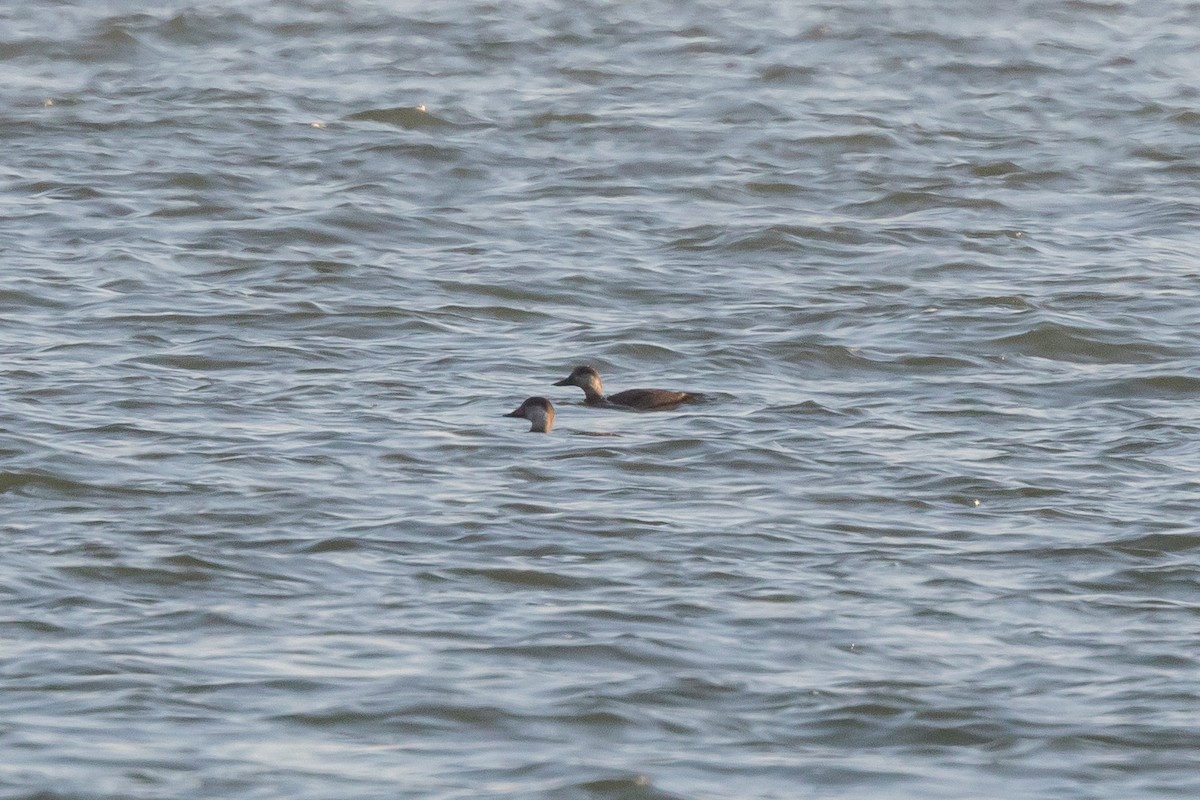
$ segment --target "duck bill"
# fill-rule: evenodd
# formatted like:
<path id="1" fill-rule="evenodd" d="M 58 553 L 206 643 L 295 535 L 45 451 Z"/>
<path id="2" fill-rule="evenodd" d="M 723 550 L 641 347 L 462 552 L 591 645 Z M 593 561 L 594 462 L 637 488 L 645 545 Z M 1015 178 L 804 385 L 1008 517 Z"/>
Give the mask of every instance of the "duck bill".
<path id="1" fill-rule="evenodd" d="M 566 386 L 573 385 L 570 376 L 559 381 L 553 383 L 552 385 L 557 386 Z"/>
<path id="2" fill-rule="evenodd" d="M 502 415 L 500 416 L 507 417 L 517 417 L 519 418 L 525 416 L 521 413 L 522 409 L 519 408 L 511 412 Z"/>

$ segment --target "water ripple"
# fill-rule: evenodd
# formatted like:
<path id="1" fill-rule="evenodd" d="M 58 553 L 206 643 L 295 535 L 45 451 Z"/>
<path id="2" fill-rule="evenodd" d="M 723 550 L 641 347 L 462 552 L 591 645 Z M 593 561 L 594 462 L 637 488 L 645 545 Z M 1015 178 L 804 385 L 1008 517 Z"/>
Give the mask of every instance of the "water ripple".
<path id="1" fill-rule="evenodd" d="M 5 267 L 0 292 L 6 358 L 0 372 L 0 591 L 4 596 L 3 780 L 24 797 L 377 797 L 699 798 L 741 796 L 1079 797 L 1101 784 L 1115 797 L 1194 797 L 1197 416 L 1196 175 L 1193 8 L 1171 1 L 1034 3 L 1013 8 L 875 3 L 571 3 L 142 5 L 117 0 L 101 4 L 27 3 L 0 27 Z M 556 380 L 577 363 L 596 365 L 610 390 L 657 385 L 702 393 L 704 402 L 653 415 L 590 407 Z M 556 403 L 555 430 L 544 436 L 500 416 L 532 394 Z"/>

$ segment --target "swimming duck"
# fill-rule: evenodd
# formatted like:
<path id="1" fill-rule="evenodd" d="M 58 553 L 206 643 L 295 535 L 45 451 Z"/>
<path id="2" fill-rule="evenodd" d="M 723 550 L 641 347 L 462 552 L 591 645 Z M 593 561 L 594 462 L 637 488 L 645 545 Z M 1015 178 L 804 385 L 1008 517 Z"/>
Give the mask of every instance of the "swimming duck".
<path id="1" fill-rule="evenodd" d="M 596 370 L 590 366 L 577 366 L 568 377 L 554 383 L 555 386 L 577 386 L 585 392 L 585 404 L 593 406 L 616 407 L 643 410 L 670 410 L 683 403 L 698 400 L 697 396 L 691 393 L 656 389 L 631 389 L 608 396 L 604 396 L 600 377 Z"/>
<path id="2" fill-rule="evenodd" d="M 552 403 L 544 397 L 529 397 L 516 410 L 502 416 L 522 418 L 532 421 L 530 432 L 548 433 L 553 425 L 555 413 Z"/>

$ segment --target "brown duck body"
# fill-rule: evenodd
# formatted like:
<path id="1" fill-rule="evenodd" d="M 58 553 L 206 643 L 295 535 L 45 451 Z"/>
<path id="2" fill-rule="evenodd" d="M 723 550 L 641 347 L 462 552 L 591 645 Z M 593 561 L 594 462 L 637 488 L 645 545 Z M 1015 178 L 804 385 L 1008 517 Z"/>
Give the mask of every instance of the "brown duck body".
<path id="1" fill-rule="evenodd" d="M 595 404 L 610 405 L 647 410 L 668 410 L 693 399 L 693 395 L 685 392 L 656 389 L 629 389 L 603 398 Z"/>
<path id="2" fill-rule="evenodd" d="M 557 386 L 565 386 L 572 385 L 581 388 L 585 394 L 585 404 L 590 406 L 633 409 L 640 410 L 670 410 L 684 403 L 698 400 L 697 396 L 691 393 L 659 389 L 630 389 L 608 396 L 603 395 L 602 382 L 596 370 L 589 366 L 579 366 L 566 378 L 553 384 Z"/>

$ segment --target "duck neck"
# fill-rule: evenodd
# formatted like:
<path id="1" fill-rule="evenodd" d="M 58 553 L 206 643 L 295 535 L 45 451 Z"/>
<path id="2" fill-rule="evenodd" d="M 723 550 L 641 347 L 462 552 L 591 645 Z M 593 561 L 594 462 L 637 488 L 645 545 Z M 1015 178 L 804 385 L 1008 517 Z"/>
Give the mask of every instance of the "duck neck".
<path id="1" fill-rule="evenodd" d="M 534 410 L 530 412 L 528 417 L 531 422 L 530 432 L 548 433 L 553 425 L 553 415 L 539 410 Z"/>
<path id="2" fill-rule="evenodd" d="M 592 377 L 580 383 L 580 387 L 585 393 L 585 403 L 591 405 L 603 404 L 604 400 L 602 385 L 598 377 Z"/>

